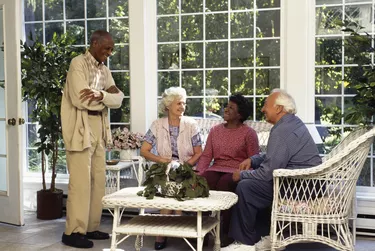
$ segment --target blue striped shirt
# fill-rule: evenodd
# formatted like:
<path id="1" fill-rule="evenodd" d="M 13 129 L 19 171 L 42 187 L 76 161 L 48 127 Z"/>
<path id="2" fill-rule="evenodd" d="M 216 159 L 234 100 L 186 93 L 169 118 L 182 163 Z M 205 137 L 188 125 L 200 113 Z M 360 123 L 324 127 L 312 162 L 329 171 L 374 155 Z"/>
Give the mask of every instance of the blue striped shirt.
<path id="1" fill-rule="evenodd" d="M 273 181 L 273 170 L 281 168 L 292 169 L 304 168 L 316 166 L 322 163 L 316 145 L 304 123 L 296 116 L 292 114 L 286 114 L 275 124 L 271 130 L 267 147 L 267 152 L 264 154 L 255 155 L 251 157 L 251 166 L 254 170 L 241 171 L 241 179 L 255 179 L 267 181 Z"/>

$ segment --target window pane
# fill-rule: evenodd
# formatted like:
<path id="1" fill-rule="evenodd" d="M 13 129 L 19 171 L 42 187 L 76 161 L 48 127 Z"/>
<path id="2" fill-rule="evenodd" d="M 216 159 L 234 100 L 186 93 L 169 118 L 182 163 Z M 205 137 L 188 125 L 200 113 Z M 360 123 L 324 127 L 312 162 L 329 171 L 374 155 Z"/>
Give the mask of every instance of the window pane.
<path id="1" fill-rule="evenodd" d="M 96 18 L 105 17 L 106 15 L 106 1 L 100 0 L 87 0 L 87 6 L 86 4 L 87 10 L 87 18 Z"/>
<path id="2" fill-rule="evenodd" d="M 158 41 L 161 42 L 166 42 L 179 41 L 179 24 L 178 17 L 174 16 L 176 17 L 159 17 L 158 20 Z"/>
<path id="3" fill-rule="evenodd" d="M 109 59 L 109 68 L 112 70 L 129 70 L 129 46 L 127 45 L 115 45 L 114 51 L 112 56 Z"/>
<path id="4" fill-rule="evenodd" d="M 250 38 L 254 37 L 253 32 L 254 34 L 253 25 L 253 21 L 254 23 L 253 16 L 253 12 L 242 12 L 240 13 L 232 13 L 231 16 L 231 38 Z"/>
<path id="5" fill-rule="evenodd" d="M 202 68 L 203 66 L 203 43 L 193 43 L 191 44 L 183 44 L 182 53 L 182 68 Z"/>
<path id="6" fill-rule="evenodd" d="M 280 0 L 256 0 L 256 2 L 257 8 L 261 9 L 262 8 L 273 8 L 280 7 Z"/>
<path id="7" fill-rule="evenodd" d="M 268 11 L 260 11 L 256 14 L 258 14 L 257 23 L 257 30 L 256 28 L 257 33 L 257 37 L 279 37 L 280 35 L 280 10 L 272 10 Z"/>
<path id="8" fill-rule="evenodd" d="M 373 166 L 373 159 L 367 158 L 364 165 L 357 182 L 357 186 L 371 186 L 371 166 Z"/>
<path id="9" fill-rule="evenodd" d="M 63 18 L 63 0 L 57 0 L 53 1 L 45 1 L 45 20 L 62 20 Z"/>
<path id="10" fill-rule="evenodd" d="M 46 43 L 52 40 L 53 36 L 54 32 L 55 33 L 58 35 L 60 35 L 64 33 L 63 23 L 58 22 L 56 22 L 51 23 L 46 23 L 45 26 L 45 39 Z"/>
<path id="11" fill-rule="evenodd" d="M 25 29 L 26 41 L 30 42 L 31 41 L 36 41 L 43 42 L 43 24 L 41 23 L 35 23 L 31 24 L 25 24 Z"/>
<path id="12" fill-rule="evenodd" d="M 65 174 L 69 173 L 67 171 L 66 165 L 67 167 L 66 160 L 66 152 L 63 150 L 59 150 L 58 153 L 58 157 L 56 165 L 56 173 L 59 174 Z"/>
<path id="13" fill-rule="evenodd" d="M 338 37 L 339 38 L 332 37 L 329 37 L 325 38 L 317 38 L 316 41 L 316 64 L 319 65 L 330 65 L 341 64 L 342 62 L 342 39 Z"/>
<path id="14" fill-rule="evenodd" d="M 28 160 L 27 165 L 29 171 L 32 172 L 40 172 L 41 170 L 41 156 L 37 151 L 36 149 L 28 149 L 27 152 L 27 157 L 29 158 L 25 158 Z"/>
<path id="15" fill-rule="evenodd" d="M 177 14 L 178 12 L 178 1 L 174 0 L 157 0 L 157 13 L 158 15 L 171 14 Z M 183 1 L 182 6 L 184 3 L 185 2 L 193 2 L 189 0 L 181 0 Z"/>
<path id="16" fill-rule="evenodd" d="M 280 64 L 280 44 L 278 39 L 272 39 L 268 40 L 261 40 L 257 41 L 257 53 L 256 51 L 257 59 L 257 65 L 260 66 L 279 66 Z"/>
<path id="17" fill-rule="evenodd" d="M 121 122 L 124 123 L 129 123 L 130 121 L 130 99 L 128 98 L 124 98 L 120 109 L 111 109 L 110 112 L 110 119 L 111 123 Z"/>
<path id="18" fill-rule="evenodd" d="M 104 20 L 88 20 L 87 23 L 87 29 L 88 39 L 94 31 L 99 30 L 106 30 L 106 21 Z"/>
<path id="19" fill-rule="evenodd" d="M 341 27 L 335 24 L 337 20 L 341 20 L 342 16 L 342 7 L 340 6 L 323 6 L 325 7 L 320 7 L 316 8 L 316 34 L 319 35 L 337 34 L 341 34 Z"/>
<path id="20" fill-rule="evenodd" d="M 188 116 L 201 116 L 199 115 L 203 114 L 203 99 L 201 98 L 188 98 L 186 102 L 187 103 L 186 108 L 185 115 Z"/>
<path id="21" fill-rule="evenodd" d="M 254 58 L 254 41 L 234 41 L 232 42 L 231 43 L 231 66 L 234 67 L 251 67 L 255 64 L 253 64 Z"/>
<path id="22" fill-rule="evenodd" d="M 201 0 L 180 0 L 181 2 L 181 12 L 184 13 L 192 13 L 203 12 L 203 1 Z M 178 2 L 177 0 L 176 2 Z M 207 6 L 207 3 L 206 4 Z"/>
<path id="23" fill-rule="evenodd" d="M 112 75 L 116 85 L 124 94 L 125 96 L 129 96 L 130 94 L 130 77 L 129 72 L 113 72 Z"/>
<path id="24" fill-rule="evenodd" d="M 205 102 L 206 109 L 205 114 L 206 118 L 219 119 L 223 119 L 223 115 L 225 106 L 228 102 L 228 98 L 208 97 L 206 97 Z M 200 115 L 199 113 L 199 117 L 202 117 L 201 113 Z M 210 90 L 209 88 L 208 93 Z"/>
<path id="25" fill-rule="evenodd" d="M 315 84 L 316 94 L 340 94 L 341 92 L 342 80 L 342 72 L 340 67 L 326 67 L 322 68 L 316 68 L 315 71 Z"/>
<path id="26" fill-rule="evenodd" d="M 262 108 L 266 99 L 265 97 L 259 97 L 255 99 L 256 108 L 256 112 L 255 117 L 257 121 L 263 121 L 265 120 L 265 116 L 264 113 L 261 112 L 261 108 Z"/>
<path id="27" fill-rule="evenodd" d="M 32 0 L 34 1 L 28 0 L 24 0 L 24 13 L 25 21 L 42 21 L 43 17 L 42 11 L 43 5 L 42 0 Z"/>
<path id="28" fill-rule="evenodd" d="M 206 71 L 206 89 L 216 90 L 218 94 L 213 93 L 213 94 L 218 95 L 228 95 L 228 71 L 226 70 L 208 70 L 210 71 Z M 206 93 L 207 96 L 210 93 Z"/>
<path id="29" fill-rule="evenodd" d="M 126 19 L 110 19 L 109 22 L 109 31 L 112 36 L 114 43 L 129 43 L 129 21 L 126 17 Z"/>
<path id="30" fill-rule="evenodd" d="M 27 147 L 34 147 L 36 142 L 37 142 L 37 125 L 35 124 L 27 124 L 27 138 L 26 136 L 27 143 Z"/>
<path id="31" fill-rule="evenodd" d="M 187 16 L 181 16 L 181 20 L 182 38 L 180 38 L 184 41 L 198 40 L 202 40 L 203 38 L 203 15 L 191 15 Z M 159 41 L 163 41 L 161 40 L 159 39 Z"/>
<path id="32" fill-rule="evenodd" d="M 280 70 L 278 69 L 258 69 L 256 72 L 256 87 L 257 93 L 259 93 L 263 95 L 269 95 L 272 89 L 279 88 L 280 88 Z"/>
<path id="33" fill-rule="evenodd" d="M 209 14 L 211 15 L 206 15 L 206 40 L 224 39 L 228 38 L 228 14 Z"/>
<path id="34" fill-rule="evenodd" d="M 66 16 L 67 19 L 77 19 L 84 18 L 84 0 L 65 0 Z"/>
<path id="35" fill-rule="evenodd" d="M 109 16 L 112 17 L 123 17 L 128 16 L 128 0 L 108 0 L 109 6 Z"/>
<path id="36" fill-rule="evenodd" d="M 320 123 L 326 125 L 341 125 L 342 111 L 341 107 L 342 107 L 341 101 L 342 103 L 342 99 L 339 95 L 338 97 L 317 97 L 315 100 L 315 112 L 316 110 L 315 119 L 316 123 Z"/>
<path id="37" fill-rule="evenodd" d="M 158 69 L 178 69 L 179 67 L 179 48 L 178 44 L 170 44 L 166 45 L 159 45 L 158 48 Z"/>
<path id="38" fill-rule="evenodd" d="M 202 92 L 203 88 L 203 71 L 186 71 L 182 72 L 182 87 L 185 88 L 188 96 L 199 96 L 203 94 Z"/>
<path id="39" fill-rule="evenodd" d="M 254 0 L 231 0 L 231 9 L 234 10 L 238 10 L 253 9 L 254 7 Z"/>
<path id="40" fill-rule="evenodd" d="M 85 43 L 85 25 L 84 21 L 74 21 L 70 22 L 67 22 L 66 24 L 66 28 L 68 35 L 75 38 L 75 44 L 78 45 L 84 45 Z"/>
<path id="41" fill-rule="evenodd" d="M 206 67 L 209 68 L 227 67 L 228 65 L 228 46 L 227 42 L 208 42 L 206 45 Z"/>
<path id="42" fill-rule="evenodd" d="M 212 11 L 221 11 L 228 10 L 228 0 L 206 0 L 206 10 L 207 12 Z"/>
<path id="43" fill-rule="evenodd" d="M 161 96 L 165 89 L 167 89 L 170 87 L 179 85 L 179 72 L 175 71 L 171 71 L 173 72 L 159 72 L 158 77 L 158 96 Z"/>
<path id="44" fill-rule="evenodd" d="M 252 69 L 247 69 L 245 70 L 231 70 L 231 85 L 230 87 L 231 93 L 241 93 L 245 94 L 250 95 L 254 94 L 254 84 L 253 80 L 254 70 Z"/>
<path id="45" fill-rule="evenodd" d="M 372 4 L 370 1 L 370 4 L 352 5 L 346 6 L 345 9 L 345 18 L 353 22 L 355 22 L 362 26 L 363 28 L 362 32 L 372 32 L 373 21 L 373 15 Z"/>

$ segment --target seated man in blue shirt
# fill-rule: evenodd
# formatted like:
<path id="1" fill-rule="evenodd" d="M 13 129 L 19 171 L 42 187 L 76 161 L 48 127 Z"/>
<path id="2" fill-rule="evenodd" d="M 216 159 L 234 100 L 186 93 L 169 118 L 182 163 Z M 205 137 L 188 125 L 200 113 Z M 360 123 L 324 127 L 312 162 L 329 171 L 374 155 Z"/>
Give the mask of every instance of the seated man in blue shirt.
<path id="1" fill-rule="evenodd" d="M 321 160 L 316 146 L 308 130 L 302 121 L 295 115 L 296 111 L 295 101 L 290 95 L 283 90 L 276 89 L 271 92 L 262 109 L 267 121 L 274 125 L 270 133 L 266 154 L 255 155 L 240 164 L 240 170 L 233 172 L 233 180 L 239 182 L 236 189 L 236 193 L 238 196 L 238 203 L 233 207 L 229 236 L 233 238 L 235 242 L 225 248 L 220 249 L 223 251 L 231 251 L 235 250 L 248 251 L 255 251 L 257 245 L 257 250 L 270 250 L 270 241 L 269 237 L 264 238 L 260 241 L 256 234 L 256 217 L 258 212 L 271 206 L 273 199 L 273 170 L 281 168 L 292 169 L 312 167 L 321 164 Z"/>

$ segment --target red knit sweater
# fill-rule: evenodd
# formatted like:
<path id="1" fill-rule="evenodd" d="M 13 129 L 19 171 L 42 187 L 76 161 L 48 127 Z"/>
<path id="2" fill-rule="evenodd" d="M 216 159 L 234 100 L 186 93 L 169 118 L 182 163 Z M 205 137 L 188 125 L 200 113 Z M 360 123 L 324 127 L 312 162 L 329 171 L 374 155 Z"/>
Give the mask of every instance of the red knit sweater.
<path id="1" fill-rule="evenodd" d="M 257 134 L 253 129 L 245 125 L 235 129 L 227 129 L 223 123 L 215 126 L 210 130 L 204 150 L 197 165 L 197 169 L 201 175 L 204 171 L 216 171 L 228 173 L 232 173 L 238 168 L 240 163 L 251 156 L 259 153 L 259 146 Z M 209 166 L 212 160 L 214 160 L 213 165 Z"/>

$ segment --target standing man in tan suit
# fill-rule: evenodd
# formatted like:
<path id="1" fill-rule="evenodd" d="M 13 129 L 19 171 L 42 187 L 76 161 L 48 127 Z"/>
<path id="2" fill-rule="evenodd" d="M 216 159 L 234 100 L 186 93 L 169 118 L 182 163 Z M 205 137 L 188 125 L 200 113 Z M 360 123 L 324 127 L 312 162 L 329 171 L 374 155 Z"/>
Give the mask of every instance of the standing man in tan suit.
<path id="1" fill-rule="evenodd" d="M 62 237 L 62 242 L 69 246 L 80 248 L 92 248 L 94 243 L 88 239 L 100 240 L 109 238 L 109 234 L 98 231 L 101 219 L 102 207 L 101 200 L 105 193 L 105 146 L 112 141 L 108 117 L 108 108 L 117 108 L 121 106 L 124 95 L 116 86 L 110 71 L 104 64 L 113 51 L 114 45 L 113 39 L 107 31 L 99 30 L 93 33 L 90 39 L 90 48 L 85 54 L 75 57 L 72 61 L 69 69 L 62 99 L 61 109 L 62 131 L 65 145 L 67 166 L 70 174 L 68 191 L 66 227 Z"/>

